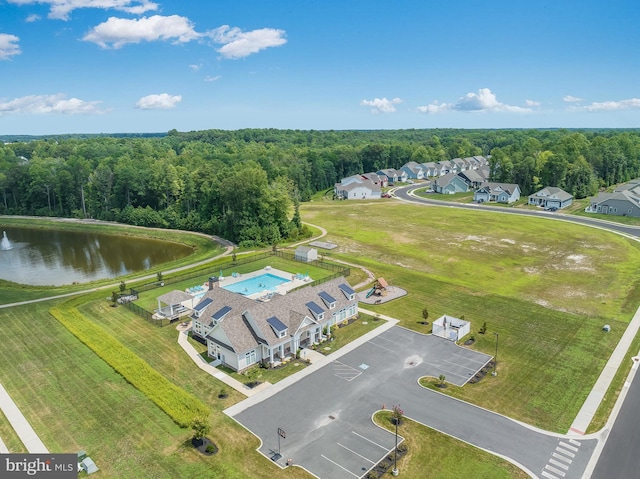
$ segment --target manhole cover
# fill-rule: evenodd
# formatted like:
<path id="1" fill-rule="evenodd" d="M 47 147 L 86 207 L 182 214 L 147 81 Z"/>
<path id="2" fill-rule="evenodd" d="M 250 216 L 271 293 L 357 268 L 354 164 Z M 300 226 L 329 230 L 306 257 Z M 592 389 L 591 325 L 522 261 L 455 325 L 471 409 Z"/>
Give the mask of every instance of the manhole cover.
<path id="1" fill-rule="evenodd" d="M 331 415 L 329 415 L 329 419 L 334 420 L 335 420 L 335 417 Z"/>

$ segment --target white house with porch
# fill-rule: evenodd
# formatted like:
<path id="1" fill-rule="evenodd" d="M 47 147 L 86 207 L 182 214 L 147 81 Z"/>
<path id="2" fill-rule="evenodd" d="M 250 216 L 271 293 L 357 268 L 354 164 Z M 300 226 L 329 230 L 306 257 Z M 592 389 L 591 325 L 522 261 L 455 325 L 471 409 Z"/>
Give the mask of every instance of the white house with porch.
<path id="1" fill-rule="evenodd" d="M 208 355 L 214 359 L 214 364 L 222 364 L 236 371 L 242 371 L 254 364 L 262 362 L 270 366 L 276 365 L 286 358 L 294 356 L 299 349 L 319 343 L 330 335 L 330 328 L 357 315 L 358 298 L 343 276 L 316 286 L 309 286 L 284 295 L 275 295 L 269 302 L 256 301 L 221 288 L 214 288 L 206 293 L 199 304 L 194 307 L 192 332 L 205 339 L 208 347 Z"/>

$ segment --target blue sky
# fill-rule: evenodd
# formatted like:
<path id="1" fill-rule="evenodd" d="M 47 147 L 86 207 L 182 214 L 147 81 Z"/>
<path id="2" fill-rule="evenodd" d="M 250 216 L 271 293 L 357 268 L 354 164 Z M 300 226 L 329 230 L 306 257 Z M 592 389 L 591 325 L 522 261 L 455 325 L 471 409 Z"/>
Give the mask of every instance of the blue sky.
<path id="1" fill-rule="evenodd" d="M 183 131 L 209 129 L 270 128 L 313 129 L 640 127 L 640 8 L 635 0 L 585 1 L 419 0 L 233 0 L 0 0 L 0 134 L 98 133 Z"/>

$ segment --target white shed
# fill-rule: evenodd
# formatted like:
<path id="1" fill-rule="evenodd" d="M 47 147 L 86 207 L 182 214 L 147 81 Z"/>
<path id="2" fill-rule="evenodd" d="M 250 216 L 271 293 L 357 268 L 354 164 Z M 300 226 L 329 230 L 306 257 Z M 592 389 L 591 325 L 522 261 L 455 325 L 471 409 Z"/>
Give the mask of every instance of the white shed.
<path id="1" fill-rule="evenodd" d="M 433 323 L 432 334 L 439 337 L 453 341 L 457 341 L 470 332 L 470 322 L 457 318 L 445 315 L 443 315 Z"/>
<path id="2" fill-rule="evenodd" d="M 308 246 L 299 246 L 295 251 L 295 260 L 305 262 L 309 262 L 314 261 L 318 259 L 318 254 L 317 249 L 306 247 Z"/>

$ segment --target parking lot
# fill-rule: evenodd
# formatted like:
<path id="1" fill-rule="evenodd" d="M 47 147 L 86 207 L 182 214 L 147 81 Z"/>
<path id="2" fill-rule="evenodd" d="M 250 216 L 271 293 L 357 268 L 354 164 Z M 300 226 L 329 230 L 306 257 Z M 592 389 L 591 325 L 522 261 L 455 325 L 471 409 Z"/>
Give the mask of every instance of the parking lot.
<path id="1" fill-rule="evenodd" d="M 401 384 L 403 388 L 420 390 L 417 382 L 420 377 L 445 375 L 448 382 L 461 386 L 490 360 L 490 356 L 459 347 L 447 340 L 420 334 L 398 327 L 393 327 L 352 351 L 274 395 L 236 415 L 235 419 L 262 439 L 260 452 L 271 460 L 278 452 L 281 456 L 276 462 L 283 467 L 288 459 L 321 478 L 346 478 L 361 477 L 394 448 L 396 436 L 372 424 L 371 415 L 383 407 L 390 409 L 403 394 L 394 394 L 395 387 L 388 387 L 390 383 Z M 412 404 L 400 404 L 407 415 L 418 408 L 428 405 Z M 285 432 L 285 438 L 277 436 L 279 429 Z"/>

